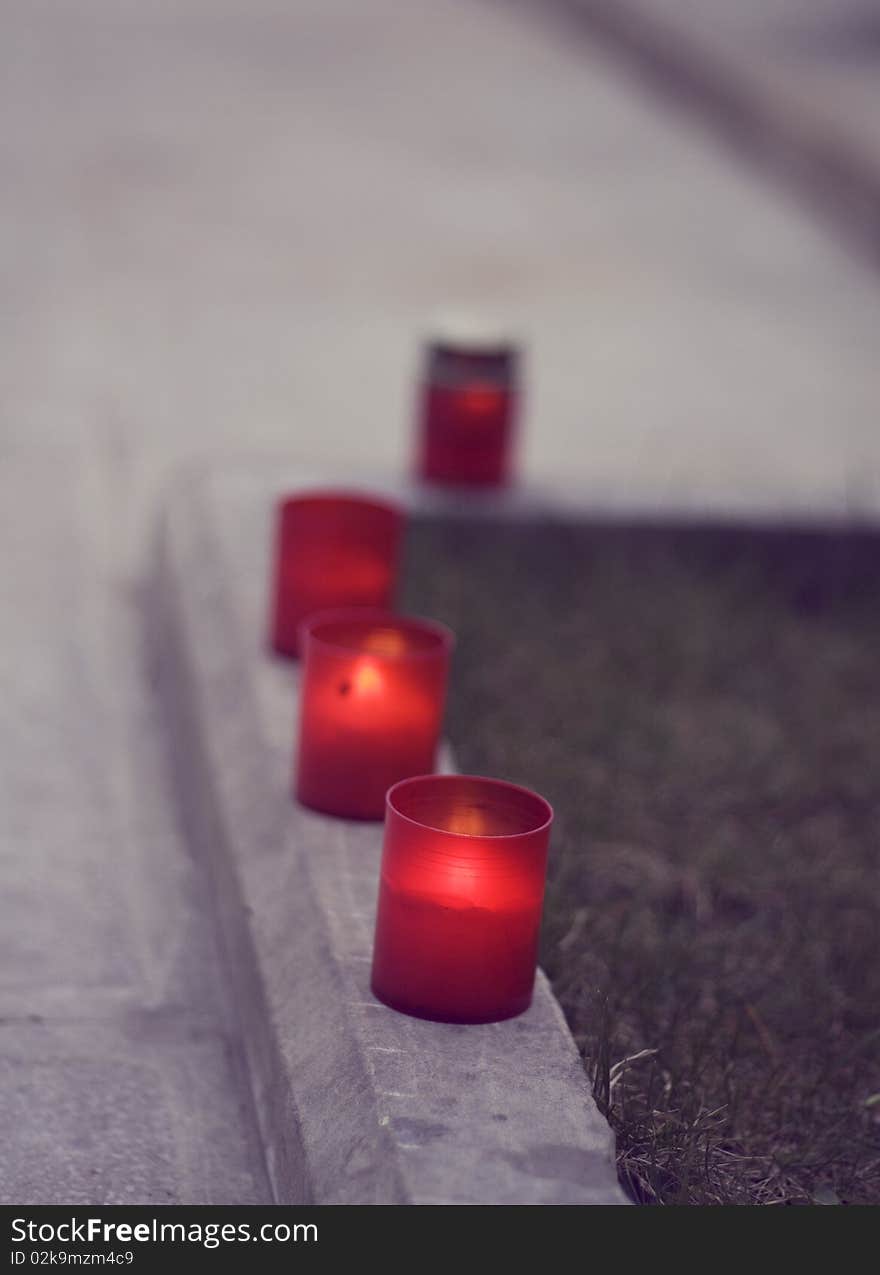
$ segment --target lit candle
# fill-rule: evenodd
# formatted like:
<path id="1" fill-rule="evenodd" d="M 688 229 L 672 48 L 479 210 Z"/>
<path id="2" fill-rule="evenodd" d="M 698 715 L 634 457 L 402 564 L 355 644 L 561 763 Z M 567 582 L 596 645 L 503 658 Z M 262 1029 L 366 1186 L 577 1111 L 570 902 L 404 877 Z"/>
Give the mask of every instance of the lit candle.
<path id="1" fill-rule="evenodd" d="M 447 678 L 453 637 L 447 628 L 431 622 L 374 611 L 348 611 L 316 615 L 303 625 L 303 669 L 299 739 L 295 786 L 296 797 L 305 805 L 338 816 L 368 819 L 382 819 L 387 789 L 405 777 L 432 771 L 444 712 Z"/>
<path id="2" fill-rule="evenodd" d="M 500 781 L 463 775 L 430 775 L 409 779 L 394 786 L 387 795 L 386 820 L 372 971 L 372 992 L 387 1005 L 415 1016 L 449 1022 L 474 1023 L 496 1021 L 522 1013 L 532 1002 L 552 812 L 546 800 L 526 789 Z"/>
<path id="3" fill-rule="evenodd" d="M 312 613 L 333 608 L 357 606 L 385 609 L 392 605 L 399 547 L 404 520 L 402 512 L 386 502 L 340 492 L 312 492 L 282 500 L 278 505 L 270 628 L 272 649 L 281 654 L 295 657 L 299 652 L 298 636 L 301 622 Z"/>
<path id="4" fill-rule="evenodd" d="M 500 485 L 508 478 L 510 448 L 517 402 L 517 349 L 506 340 L 462 331 L 435 340 L 427 350 L 427 369 L 421 391 L 421 427 L 419 473 L 427 481 L 454 484 Z"/>

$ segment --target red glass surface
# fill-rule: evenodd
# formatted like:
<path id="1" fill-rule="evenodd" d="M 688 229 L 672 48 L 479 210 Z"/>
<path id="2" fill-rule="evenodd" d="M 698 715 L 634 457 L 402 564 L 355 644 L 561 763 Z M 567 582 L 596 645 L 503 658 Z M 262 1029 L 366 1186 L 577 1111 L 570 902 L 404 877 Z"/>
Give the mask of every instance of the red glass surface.
<path id="1" fill-rule="evenodd" d="M 386 791 L 401 779 L 433 770 L 444 710 L 449 662 L 454 638 L 447 628 L 431 622 L 379 612 L 352 611 L 315 616 L 303 626 L 303 671 L 299 741 L 295 786 L 296 797 L 305 805 L 338 816 L 378 820 L 384 816 Z"/>
<path id="2" fill-rule="evenodd" d="M 434 345 L 429 351 L 427 371 L 421 392 L 419 474 L 426 481 L 453 484 L 498 485 L 505 483 L 509 476 L 511 447 L 518 399 L 515 381 L 517 358 L 512 347 L 483 353 Z"/>
<path id="3" fill-rule="evenodd" d="M 344 492 L 313 492 L 284 499 L 278 504 L 270 628 L 272 649 L 286 657 L 299 654 L 299 629 L 303 620 L 311 614 L 333 608 L 358 606 L 386 609 L 392 605 L 399 549 L 404 520 L 402 512 L 389 503 Z"/>
<path id="4" fill-rule="evenodd" d="M 389 790 L 372 971 L 372 992 L 387 1005 L 412 1015 L 441 1021 L 471 1023 L 497 1021 L 522 1013 L 532 1002 L 552 812 L 547 801 L 526 789 L 500 781 L 463 775 L 428 776 L 409 779 Z"/>

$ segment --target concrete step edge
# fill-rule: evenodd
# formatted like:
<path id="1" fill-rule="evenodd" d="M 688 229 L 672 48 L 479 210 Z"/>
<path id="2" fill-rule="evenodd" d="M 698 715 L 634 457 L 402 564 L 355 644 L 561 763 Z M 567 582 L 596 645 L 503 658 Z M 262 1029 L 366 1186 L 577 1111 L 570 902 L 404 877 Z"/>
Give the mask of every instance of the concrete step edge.
<path id="1" fill-rule="evenodd" d="M 245 598 L 265 564 L 265 511 L 272 501 L 266 478 L 254 480 L 252 498 L 225 506 L 222 487 L 211 477 L 176 488 L 165 507 L 153 561 L 151 611 L 159 689 L 168 719 L 178 797 L 187 834 L 210 870 L 229 972 L 238 1004 L 258 1116 L 275 1195 L 279 1203 L 427 1203 L 616 1204 L 627 1202 L 615 1175 L 613 1134 L 596 1108 L 574 1043 L 544 976 L 539 974 L 534 1006 L 521 1018 L 482 1027 L 459 1027 L 413 1020 L 380 1006 L 369 993 L 369 958 L 382 829 L 310 815 L 290 802 L 286 780 L 290 760 L 282 741 L 293 721 L 296 677 L 263 655 L 258 620 Z"/>

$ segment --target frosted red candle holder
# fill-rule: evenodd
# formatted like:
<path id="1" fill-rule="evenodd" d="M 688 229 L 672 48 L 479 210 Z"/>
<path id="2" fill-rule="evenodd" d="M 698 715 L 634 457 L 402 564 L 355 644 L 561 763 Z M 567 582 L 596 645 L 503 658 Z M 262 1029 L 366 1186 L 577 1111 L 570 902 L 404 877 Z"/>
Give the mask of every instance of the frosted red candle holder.
<path id="1" fill-rule="evenodd" d="M 282 500 L 277 508 L 270 625 L 270 644 L 277 653 L 292 657 L 299 655 L 299 627 L 309 615 L 332 608 L 363 607 L 386 609 L 392 605 L 404 516 L 400 510 L 390 503 L 345 492 L 308 492 Z"/>
<path id="2" fill-rule="evenodd" d="M 417 1017 L 464 1024 L 499 1021 L 522 1013 L 532 1001 L 553 808 L 544 799 L 525 788 L 492 779 L 457 775 L 427 775 L 403 781 L 388 791 L 371 986 L 377 998 L 395 1009 Z"/>
<path id="3" fill-rule="evenodd" d="M 383 819 L 386 791 L 401 779 L 433 770 L 444 711 L 449 664 L 454 637 L 442 624 L 382 612 L 350 611 L 313 616 L 302 628 L 303 668 L 299 738 L 294 791 L 300 803 L 320 811 L 347 818 Z"/>
<path id="4" fill-rule="evenodd" d="M 511 452 L 518 402 L 517 375 L 518 358 L 516 348 L 508 344 L 479 346 L 443 341 L 433 343 L 427 350 L 426 369 L 420 392 L 420 449 L 418 468 L 421 479 L 435 483 L 490 486 L 505 484 L 509 477 Z"/>

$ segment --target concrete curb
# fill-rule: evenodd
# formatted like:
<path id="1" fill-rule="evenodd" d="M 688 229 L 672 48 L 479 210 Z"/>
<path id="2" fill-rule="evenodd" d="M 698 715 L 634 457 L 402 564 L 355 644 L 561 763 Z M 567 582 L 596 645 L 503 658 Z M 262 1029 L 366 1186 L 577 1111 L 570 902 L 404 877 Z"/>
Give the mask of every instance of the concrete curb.
<path id="1" fill-rule="evenodd" d="M 757 155 L 811 197 L 852 238 L 865 245 L 875 259 L 880 253 L 880 170 L 877 153 L 834 121 L 808 94 L 779 83 L 773 75 L 692 25 L 655 12 L 639 0 L 553 0 L 553 7 L 562 18 L 579 20 L 607 45 L 635 62 L 642 75 L 682 101 L 695 103 L 731 141 Z M 512 0 L 515 5 L 533 6 L 536 0 Z"/>
<path id="2" fill-rule="evenodd" d="M 376 1002 L 369 992 L 369 964 L 382 827 L 331 820 L 296 807 L 287 796 L 297 673 L 265 657 L 261 646 L 271 489 L 264 478 L 226 482 L 218 475 L 178 489 L 166 508 L 155 558 L 152 606 L 159 683 L 172 730 L 176 781 L 188 834 L 210 867 L 273 1188 L 279 1203 L 433 1204 L 625 1204 L 615 1173 L 613 1136 L 593 1101 L 574 1043 L 546 980 L 540 974 L 533 1006 L 525 1015 L 505 1023 L 471 1028 L 422 1022 L 395 1013 Z"/>

